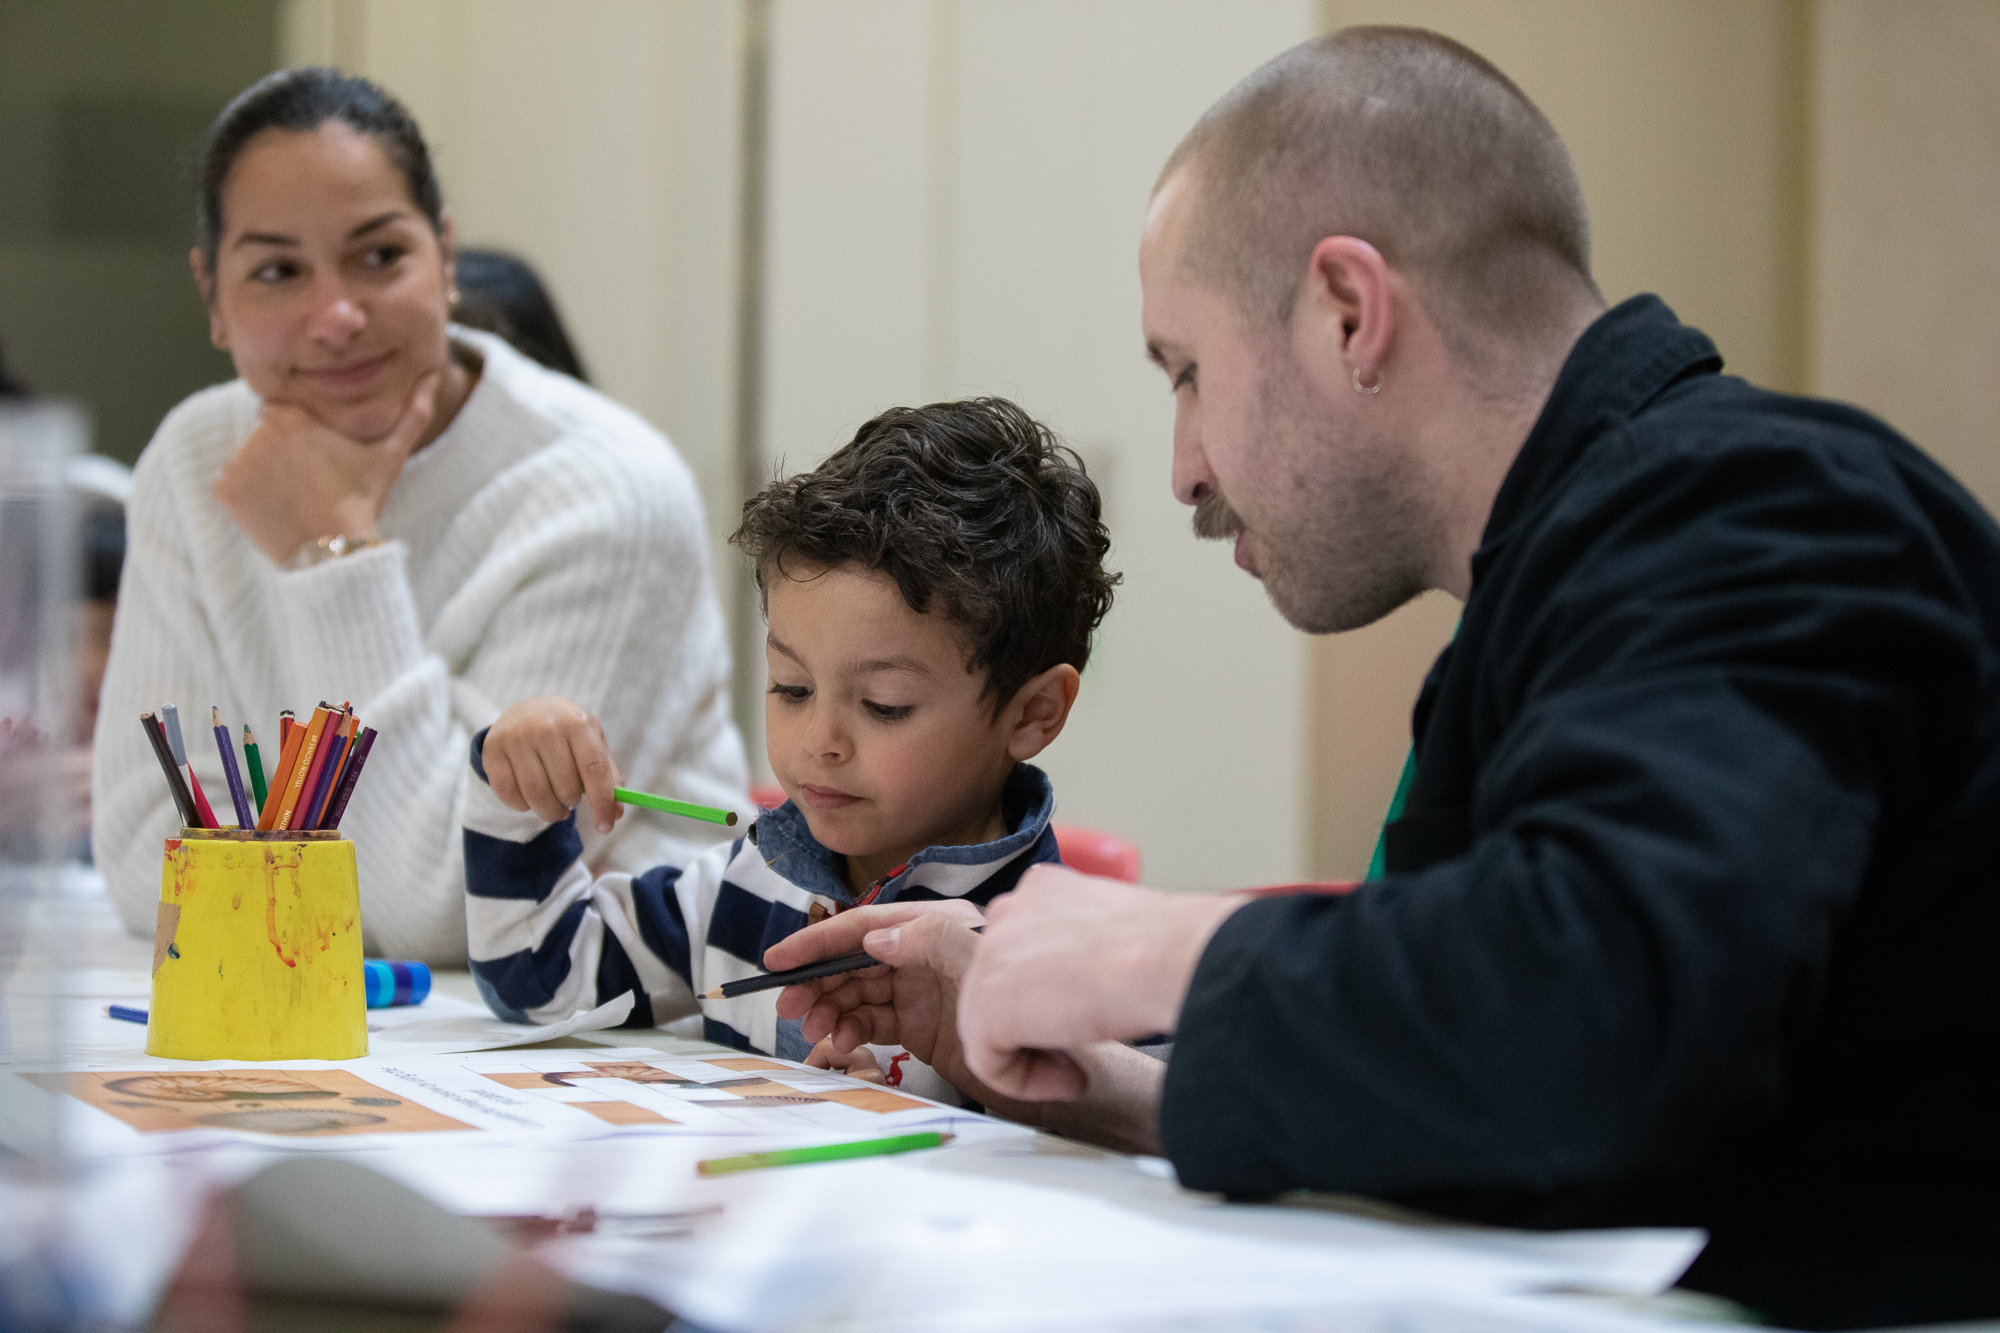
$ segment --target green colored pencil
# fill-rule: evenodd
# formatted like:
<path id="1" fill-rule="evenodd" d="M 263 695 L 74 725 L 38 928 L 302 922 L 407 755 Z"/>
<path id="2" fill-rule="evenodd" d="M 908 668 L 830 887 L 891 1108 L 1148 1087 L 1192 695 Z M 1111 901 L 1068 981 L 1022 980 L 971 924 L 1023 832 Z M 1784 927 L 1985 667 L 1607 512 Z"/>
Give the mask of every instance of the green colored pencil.
<path id="1" fill-rule="evenodd" d="M 734 826 L 737 822 L 737 815 L 730 811 L 653 795 L 621 787 L 615 787 L 613 791 L 614 798 L 621 803 L 643 807 L 719 825 Z"/>
<path id="2" fill-rule="evenodd" d="M 882 1155 L 939 1147 L 952 1141 L 953 1135 L 934 1132 L 923 1132 L 892 1137 L 795 1149 L 756 1153 L 699 1161 L 697 1168 L 699 1175 L 710 1176 L 768 1167 L 822 1162 Z"/>
<path id="3" fill-rule="evenodd" d="M 256 808 L 260 813 L 267 800 L 267 785 L 261 762 L 259 749 L 248 723 L 243 726 L 245 754 Z"/>

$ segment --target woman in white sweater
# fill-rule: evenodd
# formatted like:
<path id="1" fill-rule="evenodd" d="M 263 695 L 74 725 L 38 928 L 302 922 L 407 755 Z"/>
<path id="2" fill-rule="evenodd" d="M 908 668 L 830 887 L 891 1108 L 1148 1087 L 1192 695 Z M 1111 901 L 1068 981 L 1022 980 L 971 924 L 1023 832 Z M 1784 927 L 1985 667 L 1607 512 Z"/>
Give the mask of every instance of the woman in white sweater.
<path id="1" fill-rule="evenodd" d="M 180 822 L 137 717 L 169 701 L 181 707 L 191 761 L 226 825 L 223 770 L 207 726 L 209 705 L 258 731 L 267 757 L 276 755 L 278 711 L 349 700 L 379 735 L 341 825 L 357 844 L 365 941 L 371 952 L 456 966 L 465 960 L 461 819 L 469 738 L 516 699 L 562 694 L 598 715 L 625 781 L 703 803 L 746 808 L 743 746 L 729 718 L 727 642 L 712 583 L 702 509 L 690 471 L 661 435 L 604 396 L 522 357 L 497 338 L 452 326 L 452 232 L 421 135 L 402 107 L 368 82 L 325 69 L 273 74 L 237 98 L 211 128 L 202 168 L 193 266 L 217 345 L 230 351 L 241 379 L 197 393 L 167 416 L 136 468 L 128 548 L 93 762 L 94 853 L 128 928 L 150 934 L 161 884 L 162 842 Z M 586 855 L 607 870 L 687 861 L 703 833 L 688 823 L 633 810 L 612 829 L 586 830 Z"/>

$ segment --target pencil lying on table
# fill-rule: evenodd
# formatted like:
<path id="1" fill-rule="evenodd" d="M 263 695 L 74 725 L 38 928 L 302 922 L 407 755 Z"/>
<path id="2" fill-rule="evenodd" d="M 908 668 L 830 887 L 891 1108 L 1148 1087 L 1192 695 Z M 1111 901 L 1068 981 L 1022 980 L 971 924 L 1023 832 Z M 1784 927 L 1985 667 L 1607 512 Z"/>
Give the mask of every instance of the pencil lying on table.
<path id="1" fill-rule="evenodd" d="M 781 1150 L 702 1160 L 697 1165 L 698 1175 L 709 1176 L 777 1166 L 807 1164 L 905 1152 L 945 1146 L 954 1139 L 951 1133 L 921 1132 L 877 1139 Z"/>

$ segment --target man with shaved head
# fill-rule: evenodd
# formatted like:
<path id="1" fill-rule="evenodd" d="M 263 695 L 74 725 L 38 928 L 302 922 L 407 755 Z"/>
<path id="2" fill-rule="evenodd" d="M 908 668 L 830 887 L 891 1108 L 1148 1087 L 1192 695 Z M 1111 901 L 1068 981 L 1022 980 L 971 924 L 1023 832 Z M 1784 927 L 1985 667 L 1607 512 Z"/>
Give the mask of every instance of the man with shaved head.
<path id="1" fill-rule="evenodd" d="M 1432 587 L 1465 602 L 1459 634 L 1428 676 L 1414 716 L 1415 772 L 1401 816 L 1385 828 L 1386 873 L 1348 894 L 1170 895 L 1039 866 L 992 906 L 982 936 L 954 909 L 862 908 L 793 937 L 765 958 L 780 968 L 863 945 L 895 970 L 792 989 L 780 1005 L 837 1046 L 899 1039 L 990 1107 L 1076 1134 L 1165 1151 L 1188 1186 L 1255 1198 L 1295 1187 L 1369 1194 L 1451 1216 L 1515 1226 L 1702 1225 L 1712 1240 L 1686 1279 L 1788 1326 L 1826 1328 L 2000 1315 L 2000 527 L 1953 480 L 1885 425 L 1853 409 L 1766 392 L 1723 374 L 1715 346 L 1649 295 L 1606 310 L 1590 276 L 1582 195 L 1560 139 L 1507 77 L 1455 42 L 1417 30 L 1360 27 L 1302 45 L 1255 72 L 1202 118 L 1161 173 L 1140 243 L 1146 346 L 1176 395 L 1173 490 L 1300 629 L 1332 633 L 1368 624 Z M 1160 1031 L 1175 1036 L 1165 1071 L 1122 1043 Z"/>

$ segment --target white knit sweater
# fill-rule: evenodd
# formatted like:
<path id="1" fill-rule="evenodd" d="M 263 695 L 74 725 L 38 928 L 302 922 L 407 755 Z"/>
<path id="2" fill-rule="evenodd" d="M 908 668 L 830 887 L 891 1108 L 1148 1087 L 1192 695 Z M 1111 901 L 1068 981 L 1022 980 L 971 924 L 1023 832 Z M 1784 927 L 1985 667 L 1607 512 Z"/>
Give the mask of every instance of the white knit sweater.
<path id="1" fill-rule="evenodd" d="M 151 935 L 161 884 L 163 843 L 180 821 L 137 717 L 170 701 L 178 705 L 191 760 L 221 824 L 234 824 L 208 710 L 218 705 L 238 744 L 246 718 L 258 735 L 267 774 L 277 763 L 279 710 L 349 700 L 378 737 L 340 827 L 356 842 L 365 944 L 372 953 L 463 967 L 467 944 L 461 832 L 469 738 L 512 702 L 538 694 L 562 694 L 598 715 L 629 786 L 747 811 L 744 748 L 729 718 L 727 637 L 711 580 L 702 507 L 690 471 L 664 438 L 634 415 L 572 379 L 537 366 L 494 337 L 454 327 L 452 337 L 484 358 L 483 374 L 456 419 L 404 467 L 380 521 L 387 543 L 297 572 L 274 567 L 226 513 L 211 491 L 222 467 L 255 425 L 259 401 L 240 380 L 197 393 L 169 413 L 137 465 L 125 566 L 94 749 L 93 850 L 128 929 Z M 701 825 L 630 808 L 609 838 L 586 832 L 586 857 L 600 872 L 687 863 L 708 840 Z"/>

